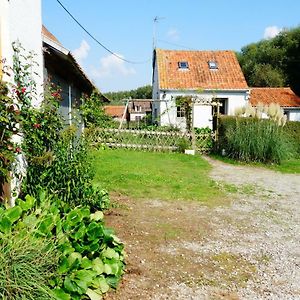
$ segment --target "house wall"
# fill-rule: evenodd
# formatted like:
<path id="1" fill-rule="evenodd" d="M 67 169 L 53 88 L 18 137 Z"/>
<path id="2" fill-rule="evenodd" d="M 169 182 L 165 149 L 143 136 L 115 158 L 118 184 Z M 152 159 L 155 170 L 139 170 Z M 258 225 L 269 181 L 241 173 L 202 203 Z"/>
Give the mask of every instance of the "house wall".
<path id="1" fill-rule="evenodd" d="M 286 112 L 289 112 L 289 120 L 292 121 L 299 121 L 300 123 L 300 108 L 298 109 L 285 109 Z"/>
<path id="2" fill-rule="evenodd" d="M 0 54 L 1 58 L 6 60 L 5 65 L 12 66 L 13 62 L 13 56 L 12 43 L 18 40 L 27 53 L 32 50 L 36 55 L 34 61 L 39 65 L 34 65 L 31 71 L 33 77 L 37 85 L 36 87 L 38 96 L 33 99 L 33 105 L 38 106 L 42 99 L 41 95 L 43 94 L 43 64 L 42 41 L 41 32 L 42 28 L 41 5 L 41 0 L 0 0 Z M 3 81 L 12 82 L 13 78 L 3 74 Z"/>
<path id="3" fill-rule="evenodd" d="M 226 114 L 233 115 L 235 108 L 243 106 L 247 103 L 248 99 L 248 95 L 247 91 L 237 91 L 233 90 L 229 91 L 204 91 L 200 93 L 191 90 L 181 91 L 176 90 L 172 91 L 162 90 L 164 91 L 159 91 L 159 97 L 162 101 L 158 102 L 159 106 L 160 119 L 159 124 L 162 126 L 174 126 L 179 127 L 184 130 L 185 126 L 185 118 L 177 118 L 177 110 L 175 101 L 176 97 L 181 96 L 197 96 L 201 99 L 206 100 L 210 100 L 214 98 L 227 98 L 228 100 L 226 107 Z M 198 104 L 194 104 L 194 127 L 200 127 L 198 128 L 207 127 L 212 128 L 212 107 Z"/>

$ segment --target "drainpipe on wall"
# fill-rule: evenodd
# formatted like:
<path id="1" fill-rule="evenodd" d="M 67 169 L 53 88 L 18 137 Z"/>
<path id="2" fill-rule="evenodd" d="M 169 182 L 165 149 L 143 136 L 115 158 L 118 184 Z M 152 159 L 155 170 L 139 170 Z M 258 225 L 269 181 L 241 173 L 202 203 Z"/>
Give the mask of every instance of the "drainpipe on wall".
<path id="1" fill-rule="evenodd" d="M 70 127 L 72 124 L 72 88 L 70 83 L 69 86 L 69 94 L 68 105 L 69 111 L 68 109 L 69 123 Z"/>

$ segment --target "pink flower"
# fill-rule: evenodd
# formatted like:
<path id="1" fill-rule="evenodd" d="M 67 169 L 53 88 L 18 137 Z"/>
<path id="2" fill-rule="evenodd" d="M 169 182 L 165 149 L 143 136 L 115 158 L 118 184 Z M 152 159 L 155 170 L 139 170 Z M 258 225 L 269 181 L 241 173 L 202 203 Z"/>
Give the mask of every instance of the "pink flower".
<path id="1" fill-rule="evenodd" d="M 35 128 L 41 128 L 41 124 L 37 123 L 36 123 L 32 126 Z"/>
<path id="2" fill-rule="evenodd" d="M 22 152 L 21 148 L 17 147 L 15 150 L 16 153 L 21 153 Z"/>
<path id="3" fill-rule="evenodd" d="M 21 90 L 22 93 L 24 94 L 26 91 L 26 87 L 23 87 Z"/>

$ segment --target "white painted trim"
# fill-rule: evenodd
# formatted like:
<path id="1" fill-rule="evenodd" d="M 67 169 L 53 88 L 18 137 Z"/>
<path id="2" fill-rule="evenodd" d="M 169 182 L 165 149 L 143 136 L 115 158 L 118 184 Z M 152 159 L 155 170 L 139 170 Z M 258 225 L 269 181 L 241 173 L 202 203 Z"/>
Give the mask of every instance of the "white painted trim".
<path id="1" fill-rule="evenodd" d="M 57 50 L 61 52 L 66 55 L 70 54 L 69 53 L 69 50 L 64 47 L 61 45 L 55 42 L 44 35 L 42 35 L 43 42 L 44 42 L 51 46 Z"/>

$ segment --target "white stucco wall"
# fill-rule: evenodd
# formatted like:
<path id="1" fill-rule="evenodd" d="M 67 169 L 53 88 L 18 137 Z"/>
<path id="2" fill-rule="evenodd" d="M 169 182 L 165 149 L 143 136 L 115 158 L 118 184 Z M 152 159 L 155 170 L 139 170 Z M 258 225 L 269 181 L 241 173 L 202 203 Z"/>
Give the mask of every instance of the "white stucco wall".
<path id="1" fill-rule="evenodd" d="M 242 91 L 237 90 L 223 91 L 211 91 L 207 90 L 200 93 L 190 90 L 182 91 L 172 90 L 163 90 L 159 92 L 159 96 L 161 100 L 159 104 L 160 108 L 160 126 L 175 126 L 183 128 L 185 124 L 184 118 L 177 118 L 177 110 L 175 100 L 177 96 L 197 96 L 204 100 L 210 100 L 214 98 L 227 98 L 228 100 L 226 108 L 226 114 L 233 115 L 235 108 L 244 106 L 248 100 L 248 95 L 246 90 Z M 194 109 L 194 126 L 199 128 L 206 127 L 212 128 L 212 107 L 198 104 L 195 104 Z"/>
<path id="2" fill-rule="evenodd" d="M 298 109 L 286 109 L 284 110 L 289 112 L 289 120 L 292 121 L 299 121 L 300 123 L 300 108 Z"/>
<path id="3" fill-rule="evenodd" d="M 37 85 L 37 97 L 33 101 L 32 105 L 37 106 L 42 99 L 41 95 L 43 95 L 43 64 L 42 41 L 41 31 L 42 29 L 41 4 L 41 0 L 0 0 L 0 52 L 1 58 L 6 60 L 6 65 L 12 66 L 13 51 L 11 46 L 13 42 L 18 40 L 26 51 L 26 52 L 33 51 L 36 55 L 34 60 L 38 64 L 33 67 L 31 71 L 34 79 Z M 3 74 L 3 80 L 11 82 L 13 77 L 9 77 Z"/>

